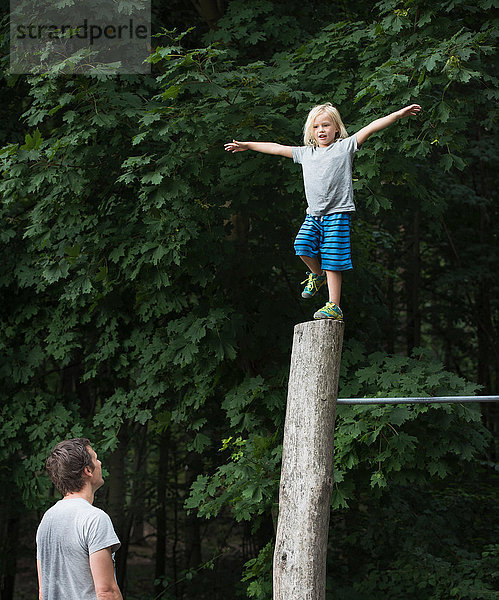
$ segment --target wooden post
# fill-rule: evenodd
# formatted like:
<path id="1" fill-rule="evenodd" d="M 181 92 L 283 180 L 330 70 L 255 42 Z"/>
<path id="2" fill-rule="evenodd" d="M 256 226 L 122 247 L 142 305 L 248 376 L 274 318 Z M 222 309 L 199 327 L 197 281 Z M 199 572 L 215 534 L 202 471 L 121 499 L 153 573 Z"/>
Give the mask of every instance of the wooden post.
<path id="1" fill-rule="evenodd" d="M 331 496 L 333 481 L 334 426 L 344 323 L 330 319 L 314 321 L 295 325 L 288 390 L 279 499 L 279 515 L 274 556 L 273 579 L 273 600 L 324 600 L 326 583 L 326 559 Z"/>

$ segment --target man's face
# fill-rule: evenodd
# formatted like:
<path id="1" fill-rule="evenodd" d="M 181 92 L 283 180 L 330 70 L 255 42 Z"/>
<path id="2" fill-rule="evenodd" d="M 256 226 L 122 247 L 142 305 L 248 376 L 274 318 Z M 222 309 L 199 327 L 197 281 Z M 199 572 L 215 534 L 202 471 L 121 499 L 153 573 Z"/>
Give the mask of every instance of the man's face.
<path id="1" fill-rule="evenodd" d="M 94 469 L 91 475 L 92 486 L 94 491 L 100 488 L 104 483 L 102 472 L 102 465 L 100 460 L 98 460 L 96 452 L 91 448 L 93 447 L 88 446 L 88 449 L 92 457 L 92 461 Z"/>

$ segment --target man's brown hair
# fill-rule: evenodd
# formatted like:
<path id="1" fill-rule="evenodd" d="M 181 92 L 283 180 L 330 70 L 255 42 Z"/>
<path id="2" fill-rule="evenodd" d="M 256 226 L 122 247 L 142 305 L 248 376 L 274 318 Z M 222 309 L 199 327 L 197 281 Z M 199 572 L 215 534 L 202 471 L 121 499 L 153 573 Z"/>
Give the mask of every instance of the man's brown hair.
<path id="1" fill-rule="evenodd" d="M 85 438 L 75 438 L 73 439 L 65 440 L 57 444 L 47 459 L 46 464 L 46 469 L 49 476 L 55 486 L 63 496 L 72 492 L 78 492 L 83 488 L 84 484 L 83 472 L 86 466 L 93 472 L 94 466 L 91 455 L 89 451 L 90 441 Z"/>

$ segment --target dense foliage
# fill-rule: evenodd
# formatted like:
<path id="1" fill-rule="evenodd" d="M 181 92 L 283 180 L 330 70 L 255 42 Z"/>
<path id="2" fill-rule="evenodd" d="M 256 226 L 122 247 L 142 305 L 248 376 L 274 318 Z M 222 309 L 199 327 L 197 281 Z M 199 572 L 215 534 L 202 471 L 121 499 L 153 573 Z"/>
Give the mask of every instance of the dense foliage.
<path id="1" fill-rule="evenodd" d="M 270 597 L 270 573 L 288 366 L 293 323 L 310 318 L 314 309 L 300 298 L 303 269 L 292 253 L 292 241 L 305 212 L 300 171 L 286 159 L 246 153 L 233 156 L 224 153 L 223 142 L 236 138 L 299 144 L 304 117 L 314 103 L 330 100 L 339 106 L 349 134 L 375 118 L 416 100 L 425 109 L 420 118 L 400 122 L 370 140 L 356 157 L 354 177 L 358 211 L 353 230 L 355 271 L 346 275 L 342 305 L 347 321 L 339 396 L 463 395 L 496 390 L 498 366 L 497 200 L 493 179 L 498 157 L 494 135 L 496 113 L 493 62 L 494 28 L 489 0 L 469 5 L 465 0 L 362 3 L 230 1 L 209 28 L 179 1 L 167 15 L 158 5 L 153 12 L 158 31 L 151 57 L 152 76 L 91 77 L 76 75 L 3 76 L 0 170 L 1 310 L 0 335 L 2 400 L 0 430 L 3 592 L 8 599 L 16 569 L 15 549 L 25 533 L 32 542 L 34 522 L 24 526 L 27 513 L 36 515 L 54 500 L 42 467 L 47 452 L 60 438 L 86 434 L 107 459 L 108 485 L 99 499 L 112 516 L 123 544 L 118 560 L 118 577 L 129 598 L 185 598 Z M 493 506 L 490 435 L 497 423 L 497 413 L 469 405 L 345 407 L 338 414 L 329 579 L 335 598 L 493 598 Z M 134 569 L 133 551 L 153 545 L 154 565 L 144 581 Z M 208 589 L 211 570 L 225 572 L 229 566 L 237 573 Z"/>

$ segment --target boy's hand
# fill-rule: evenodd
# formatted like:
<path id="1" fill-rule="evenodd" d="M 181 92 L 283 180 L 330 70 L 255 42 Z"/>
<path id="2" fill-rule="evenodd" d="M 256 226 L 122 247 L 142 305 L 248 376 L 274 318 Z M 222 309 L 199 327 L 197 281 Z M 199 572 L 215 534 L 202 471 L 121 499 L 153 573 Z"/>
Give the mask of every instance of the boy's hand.
<path id="1" fill-rule="evenodd" d="M 381 118 L 375 120 L 365 127 L 360 130 L 356 133 L 357 143 L 359 147 L 374 133 L 387 127 L 400 119 L 413 115 L 417 115 L 421 110 L 420 104 L 412 104 Z"/>
<path id="2" fill-rule="evenodd" d="M 292 146 L 287 146 L 272 142 L 263 142 L 245 141 L 245 142 L 233 140 L 233 141 L 224 145 L 226 151 L 234 153 L 249 150 L 266 154 L 277 155 L 292 158 Z"/>
<path id="3" fill-rule="evenodd" d="M 249 149 L 249 145 L 248 142 L 242 142 L 234 140 L 230 143 L 228 143 L 224 144 L 225 150 L 229 152 L 235 153 L 236 152 L 245 151 Z"/>
<path id="4" fill-rule="evenodd" d="M 412 115 L 417 115 L 421 110 L 421 109 L 420 105 L 416 104 L 412 104 L 398 111 L 398 116 L 399 118 L 403 118 Z"/>

